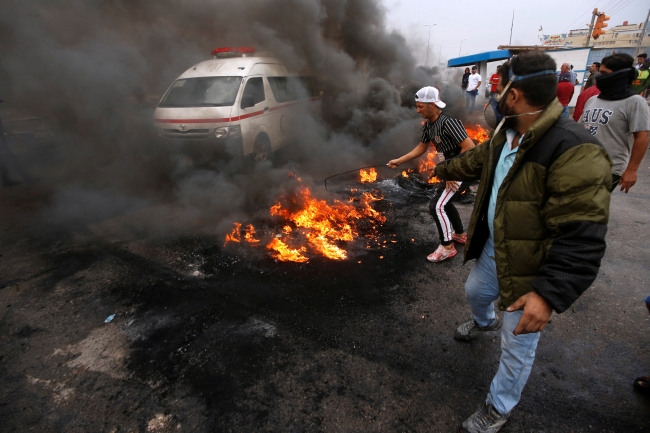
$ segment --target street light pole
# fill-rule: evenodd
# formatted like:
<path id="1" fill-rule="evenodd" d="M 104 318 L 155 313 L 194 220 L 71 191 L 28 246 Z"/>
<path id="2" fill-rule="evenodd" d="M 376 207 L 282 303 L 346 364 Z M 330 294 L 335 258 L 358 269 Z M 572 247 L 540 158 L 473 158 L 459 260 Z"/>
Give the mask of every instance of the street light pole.
<path id="1" fill-rule="evenodd" d="M 428 38 L 427 49 L 426 62 L 425 64 L 428 69 L 428 64 L 429 48 L 430 38 L 431 28 L 437 24 L 432 24 L 434 25 L 425 25 L 425 27 L 429 27 Z"/>
<path id="2" fill-rule="evenodd" d="M 458 55 L 460 58 L 462 47 L 463 40 L 464 41 L 468 39 L 464 39 L 462 40 L 461 41 L 459 51 L 459 55 Z"/>

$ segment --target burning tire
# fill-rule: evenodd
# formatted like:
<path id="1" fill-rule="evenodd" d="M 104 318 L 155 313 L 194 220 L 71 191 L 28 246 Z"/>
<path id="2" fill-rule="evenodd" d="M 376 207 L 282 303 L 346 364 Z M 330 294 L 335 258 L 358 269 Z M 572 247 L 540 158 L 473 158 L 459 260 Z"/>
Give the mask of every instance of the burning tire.
<path id="1" fill-rule="evenodd" d="M 263 134 L 259 134 L 256 138 L 254 142 L 252 155 L 255 162 L 269 161 L 273 161 L 273 154 L 270 141 L 268 137 Z"/>

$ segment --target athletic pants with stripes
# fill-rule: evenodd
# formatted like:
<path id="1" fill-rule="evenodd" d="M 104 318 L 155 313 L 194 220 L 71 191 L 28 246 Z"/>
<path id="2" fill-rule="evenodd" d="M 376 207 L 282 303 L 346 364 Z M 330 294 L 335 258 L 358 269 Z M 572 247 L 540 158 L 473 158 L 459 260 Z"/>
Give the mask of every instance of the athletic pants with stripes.
<path id="1" fill-rule="evenodd" d="M 452 233 L 456 233 L 460 234 L 464 232 L 463 224 L 459 214 L 455 206 L 450 201 L 455 194 L 460 194 L 469 187 L 470 182 L 462 182 L 460 186 L 456 192 L 447 190 L 444 186 L 439 187 L 436 194 L 430 201 L 429 208 L 431 214 L 435 221 L 438 231 L 441 244 L 446 246 L 452 243 Z"/>

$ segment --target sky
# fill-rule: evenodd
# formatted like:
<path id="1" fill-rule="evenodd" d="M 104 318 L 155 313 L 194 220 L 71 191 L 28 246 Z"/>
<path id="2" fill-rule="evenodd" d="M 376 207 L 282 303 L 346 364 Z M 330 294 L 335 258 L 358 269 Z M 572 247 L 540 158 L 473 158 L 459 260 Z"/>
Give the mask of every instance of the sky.
<path id="1" fill-rule="evenodd" d="M 429 46 L 429 66 L 434 66 L 440 52 L 441 62 L 463 55 L 473 54 L 497 49 L 499 45 L 509 45 L 511 25 L 514 9 L 514 25 L 512 31 L 512 45 L 534 45 L 539 43 L 539 37 L 543 34 L 567 33 L 570 29 L 583 28 L 591 21 L 591 13 L 595 7 L 610 16 L 609 29 L 628 20 L 630 24 L 644 22 L 648 14 L 649 4 L 646 0 L 573 0 L 569 1 L 547 0 L 534 2 L 506 0 L 490 0 L 486 1 L 466 0 L 462 2 L 411 0 L 383 0 L 386 11 L 386 27 L 399 31 L 405 36 L 415 56 L 424 64 L 426 60 L 429 25 L 437 24 L 431 28 Z M 541 26 L 544 32 L 538 32 Z"/>

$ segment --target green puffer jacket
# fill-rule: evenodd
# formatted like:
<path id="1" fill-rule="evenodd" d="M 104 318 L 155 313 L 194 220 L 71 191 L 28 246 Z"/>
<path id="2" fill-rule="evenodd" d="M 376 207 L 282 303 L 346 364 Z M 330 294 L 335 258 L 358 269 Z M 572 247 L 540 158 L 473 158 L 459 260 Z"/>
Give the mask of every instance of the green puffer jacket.
<path id="1" fill-rule="evenodd" d="M 590 286 L 596 277 L 604 253 L 610 201 L 611 173 L 611 161 L 604 149 L 588 131 L 573 121 L 560 116 L 563 108 L 556 98 L 525 134 L 512 167 L 500 187 L 496 203 L 494 226 L 495 257 L 500 291 L 499 309 L 504 310 L 525 294 L 534 290 L 548 301 L 556 312 L 563 312 Z M 501 130 L 495 137 L 456 157 L 437 166 L 435 172 L 440 179 L 471 181 L 481 179 L 468 231 L 468 241 L 465 247 L 465 262 L 479 257 L 489 234 L 487 213 L 496 164 L 506 141 L 505 131 Z"/>

